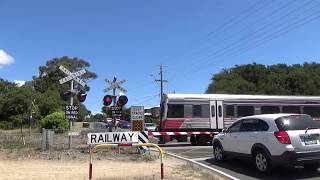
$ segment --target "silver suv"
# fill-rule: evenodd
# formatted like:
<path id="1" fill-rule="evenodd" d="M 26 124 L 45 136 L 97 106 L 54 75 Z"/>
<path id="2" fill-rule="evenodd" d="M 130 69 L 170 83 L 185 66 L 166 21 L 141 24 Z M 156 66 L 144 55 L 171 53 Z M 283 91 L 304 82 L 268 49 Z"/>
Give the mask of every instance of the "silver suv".
<path id="1" fill-rule="evenodd" d="M 267 114 L 263 115 L 258 115 L 241 118 L 235 122 L 228 128 L 221 133 L 215 136 L 213 140 L 213 151 L 216 161 L 222 161 L 228 156 L 246 157 L 254 161 L 257 168 L 260 172 L 265 172 L 269 171 L 271 167 L 301 164 L 306 168 L 315 170 L 319 167 L 320 161 L 320 123 L 312 119 L 309 115 L 299 114 Z"/>

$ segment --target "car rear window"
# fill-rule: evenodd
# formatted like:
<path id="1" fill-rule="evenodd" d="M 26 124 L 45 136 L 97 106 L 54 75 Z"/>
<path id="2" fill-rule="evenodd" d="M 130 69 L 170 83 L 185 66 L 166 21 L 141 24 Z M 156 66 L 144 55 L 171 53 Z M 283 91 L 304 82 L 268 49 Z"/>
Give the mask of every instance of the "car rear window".
<path id="1" fill-rule="evenodd" d="M 304 130 L 308 128 L 320 128 L 320 123 L 313 120 L 310 116 L 306 115 L 289 115 L 291 116 L 287 116 L 281 117 L 275 120 L 275 122 L 277 126 L 280 131 L 295 130 Z"/>

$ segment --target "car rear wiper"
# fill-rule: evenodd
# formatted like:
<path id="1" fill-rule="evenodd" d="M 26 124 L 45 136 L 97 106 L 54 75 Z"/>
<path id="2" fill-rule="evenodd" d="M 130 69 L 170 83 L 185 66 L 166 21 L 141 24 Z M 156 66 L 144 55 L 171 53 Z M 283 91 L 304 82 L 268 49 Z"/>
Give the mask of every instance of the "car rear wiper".
<path id="1" fill-rule="evenodd" d="M 307 127 L 305 131 L 305 134 L 307 134 L 307 131 L 311 129 L 320 129 L 317 127 Z"/>

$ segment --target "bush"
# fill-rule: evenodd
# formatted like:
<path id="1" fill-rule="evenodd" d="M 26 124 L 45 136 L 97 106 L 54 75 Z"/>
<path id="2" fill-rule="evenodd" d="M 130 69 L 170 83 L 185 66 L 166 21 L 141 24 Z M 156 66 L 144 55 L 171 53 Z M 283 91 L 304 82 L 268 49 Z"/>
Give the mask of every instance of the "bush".
<path id="1" fill-rule="evenodd" d="M 40 128 L 51 129 L 67 129 L 68 127 L 68 123 L 65 117 L 64 112 L 55 112 L 53 113 L 48 115 L 40 121 Z"/>

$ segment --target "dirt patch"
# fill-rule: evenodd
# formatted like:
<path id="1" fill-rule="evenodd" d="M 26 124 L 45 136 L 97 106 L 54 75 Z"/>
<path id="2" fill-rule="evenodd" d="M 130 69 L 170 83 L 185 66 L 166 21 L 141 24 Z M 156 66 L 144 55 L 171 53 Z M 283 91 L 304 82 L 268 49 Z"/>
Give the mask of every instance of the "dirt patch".
<path id="1" fill-rule="evenodd" d="M 89 154 L 85 152 L 68 151 L 64 152 L 48 152 L 44 153 L 33 151 L 28 151 L 28 149 L 22 150 L 0 150 L 0 180 L 21 179 L 41 180 L 45 179 L 49 180 L 82 179 L 88 179 Z M 93 165 L 93 178 L 101 180 L 107 179 L 122 180 L 130 179 L 139 180 L 147 180 L 160 179 L 160 161 L 157 155 L 152 153 L 143 155 L 138 154 L 133 151 L 122 151 L 120 155 L 116 153 L 119 151 L 115 149 L 116 150 L 107 151 L 95 154 Z M 164 163 L 165 179 L 224 179 L 213 173 L 202 169 L 184 161 L 167 156 L 165 156 Z"/>

